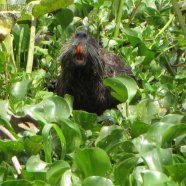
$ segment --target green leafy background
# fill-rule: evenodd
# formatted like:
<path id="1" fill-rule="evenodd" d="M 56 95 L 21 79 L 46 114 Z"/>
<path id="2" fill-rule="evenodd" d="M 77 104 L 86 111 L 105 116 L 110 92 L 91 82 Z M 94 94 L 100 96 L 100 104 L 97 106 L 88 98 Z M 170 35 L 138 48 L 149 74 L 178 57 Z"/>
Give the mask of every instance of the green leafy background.
<path id="1" fill-rule="evenodd" d="M 8 25 L 11 30 L 11 34 L 5 32 L 6 39 L 0 43 L 0 85 L 1 89 L 0 96 L 0 185 L 5 186 L 44 186 L 80 186 L 166 186 L 186 186 L 186 77 L 185 48 L 186 44 L 183 30 L 181 30 L 173 5 L 174 1 L 164 0 L 125 0 L 95 0 L 59 1 L 48 0 L 34 1 L 24 1 L 20 0 L 16 2 L 22 7 L 17 18 L 12 22 L 12 14 L 4 14 L 0 12 L 0 18 L 10 20 Z M 47 91 L 46 86 L 51 80 L 55 80 L 60 73 L 60 63 L 58 59 L 62 46 L 77 29 L 87 28 L 92 35 L 101 41 L 102 45 L 109 51 L 114 52 L 122 58 L 126 64 L 130 66 L 136 78 L 134 79 L 126 75 L 105 79 L 104 84 L 112 89 L 111 95 L 121 102 L 117 108 L 105 111 L 101 116 L 79 110 L 73 110 L 73 96 L 67 95 L 63 98 L 58 96 L 54 93 Z M 33 68 L 31 73 L 25 72 L 29 50 L 30 22 L 33 17 L 36 21 Z M 21 166 L 21 176 L 16 170 L 12 162 L 13 156 L 16 156 Z M 5 129 L 12 135 L 12 140 L 5 134 Z"/>

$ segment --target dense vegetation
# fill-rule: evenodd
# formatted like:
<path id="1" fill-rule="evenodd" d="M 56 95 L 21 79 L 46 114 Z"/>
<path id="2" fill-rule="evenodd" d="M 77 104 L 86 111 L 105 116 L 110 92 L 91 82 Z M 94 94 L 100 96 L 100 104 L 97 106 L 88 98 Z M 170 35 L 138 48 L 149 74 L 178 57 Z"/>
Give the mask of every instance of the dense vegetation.
<path id="1" fill-rule="evenodd" d="M 185 45 L 186 32 L 184 28 L 184 19 L 174 0 L 117 0 L 90 0 L 64 1 L 60 0 L 24 1 L 18 1 L 21 12 L 0 12 L 0 72 L 0 185 L 5 186 L 28 186 L 33 185 L 38 186 L 49 185 L 54 186 L 58 185 L 63 186 L 111 186 L 115 185 L 128 186 L 186 186 L 186 78 Z M 101 116 L 72 108 L 73 99 L 69 94 L 62 98 L 47 90 L 45 86 L 60 74 L 60 63 L 58 59 L 61 47 L 75 31 L 84 27 L 100 41 L 104 47 L 120 56 L 132 69 L 138 82 L 128 76 L 124 76 L 106 79 L 104 83 L 113 89 L 112 95 L 121 102 L 117 109 L 108 110 Z M 6 4 L 6 0 L 0 2 Z"/>

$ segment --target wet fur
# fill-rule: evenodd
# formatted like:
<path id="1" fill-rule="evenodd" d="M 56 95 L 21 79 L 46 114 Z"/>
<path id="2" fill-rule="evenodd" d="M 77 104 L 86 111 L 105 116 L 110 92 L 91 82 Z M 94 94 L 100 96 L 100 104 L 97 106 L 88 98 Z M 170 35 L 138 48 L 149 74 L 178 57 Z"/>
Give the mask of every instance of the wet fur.
<path id="1" fill-rule="evenodd" d="M 73 44 L 76 41 L 75 34 L 64 46 L 62 50 L 61 62 L 61 66 L 62 72 L 57 82 L 57 93 L 59 96 L 63 96 L 68 93 L 74 97 L 74 109 L 79 109 L 84 110 L 89 112 L 93 112 L 98 114 L 102 114 L 104 110 L 109 109 L 115 107 L 119 102 L 113 98 L 110 94 L 110 89 L 103 85 L 103 80 L 108 77 L 110 77 L 121 74 L 125 74 L 132 75 L 131 69 L 124 65 L 124 63 L 119 57 L 114 54 L 107 51 L 99 45 L 99 42 L 95 39 L 92 36 L 88 35 L 87 40 L 83 40 L 85 46 L 85 54 L 87 57 L 87 63 L 83 66 L 79 66 L 73 63 Z M 81 41 L 81 39 L 78 40 Z"/>

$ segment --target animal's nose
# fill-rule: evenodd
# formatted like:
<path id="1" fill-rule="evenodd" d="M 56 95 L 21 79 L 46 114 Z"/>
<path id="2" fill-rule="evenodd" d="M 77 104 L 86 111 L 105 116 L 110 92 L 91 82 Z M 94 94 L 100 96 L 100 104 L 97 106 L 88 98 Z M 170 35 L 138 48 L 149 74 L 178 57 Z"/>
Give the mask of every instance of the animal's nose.
<path id="1" fill-rule="evenodd" d="M 82 31 L 80 31 L 76 33 L 75 37 L 78 38 L 86 38 L 87 37 L 87 33 Z"/>

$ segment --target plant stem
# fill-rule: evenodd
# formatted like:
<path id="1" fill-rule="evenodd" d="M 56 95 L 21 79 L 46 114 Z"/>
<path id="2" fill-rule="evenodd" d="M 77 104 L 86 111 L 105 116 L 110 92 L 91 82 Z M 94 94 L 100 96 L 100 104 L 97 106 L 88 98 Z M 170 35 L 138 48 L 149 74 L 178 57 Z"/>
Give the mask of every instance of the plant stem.
<path id="1" fill-rule="evenodd" d="M 127 100 L 126 105 L 126 116 L 128 119 L 129 115 L 129 102 Z"/>
<path id="2" fill-rule="evenodd" d="M 129 18 L 128 24 L 129 26 L 133 18 L 134 17 L 137 10 L 142 0 L 139 0 L 139 1 L 136 5 L 131 13 L 130 17 Z"/>
<path id="3" fill-rule="evenodd" d="M 173 6 L 176 14 L 178 18 L 178 20 L 183 31 L 185 39 L 186 37 L 186 26 L 185 21 L 179 8 L 176 0 L 171 0 Z"/>
<path id="4" fill-rule="evenodd" d="M 36 18 L 35 18 L 32 16 L 31 24 L 30 37 L 29 45 L 28 56 L 27 60 L 26 73 L 31 73 L 32 71 L 33 63 L 34 51 L 35 39 L 36 23 Z"/>
<path id="5" fill-rule="evenodd" d="M 170 19 L 169 20 L 165 25 L 159 32 L 156 36 L 155 38 L 156 38 L 165 31 L 174 19 L 174 15 L 172 15 L 174 14 L 170 15 Z"/>
<path id="6" fill-rule="evenodd" d="M 23 38 L 24 32 L 24 28 L 22 28 L 20 33 L 19 42 L 17 55 L 16 60 L 18 62 L 16 62 L 18 70 L 20 70 L 20 65 L 21 67 L 20 63 L 21 65 L 21 50 Z"/>
<path id="7" fill-rule="evenodd" d="M 121 21 L 122 13 L 124 2 L 124 0 L 120 0 L 118 7 L 118 13 L 116 17 L 116 26 L 114 34 L 114 37 L 117 37 L 119 34 L 119 29 Z"/>

